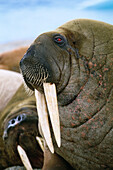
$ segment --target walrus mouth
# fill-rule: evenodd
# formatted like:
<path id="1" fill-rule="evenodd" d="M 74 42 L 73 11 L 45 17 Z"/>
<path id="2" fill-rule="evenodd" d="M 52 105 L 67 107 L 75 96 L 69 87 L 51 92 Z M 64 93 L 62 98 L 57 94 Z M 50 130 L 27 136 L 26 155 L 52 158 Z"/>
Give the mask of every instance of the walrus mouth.
<path id="1" fill-rule="evenodd" d="M 44 66 L 41 66 L 38 62 L 34 67 L 33 69 L 31 66 L 27 68 L 25 67 L 24 69 L 20 69 L 20 71 L 24 79 L 25 84 L 25 88 L 26 88 L 28 87 L 30 90 L 35 91 L 33 90 L 38 88 L 38 90 L 43 91 L 43 83 L 46 82 L 46 81 L 49 77 L 48 71 L 47 70 L 42 67 Z M 30 91 L 27 89 L 26 89 L 26 90 Z M 26 86 L 27 84 L 27 87 Z"/>
<path id="2" fill-rule="evenodd" d="M 56 89 L 55 84 L 47 83 L 43 83 L 44 93 L 45 94 L 40 93 L 39 91 L 35 90 L 35 94 L 37 106 L 38 115 L 39 117 L 39 121 L 44 137 L 49 148 L 52 153 L 54 153 L 54 147 L 52 142 L 52 138 L 51 137 L 49 124 L 48 117 L 48 113 L 49 111 L 49 114 L 53 130 L 56 141 L 56 142 L 59 148 L 61 145 L 60 128 L 60 126 L 59 115 L 57 99 Z M 47 111 L 48 108 L 48 112 Z"/>
<path id="3" fill-rule="evenodd" d="M 29 81 L 25 81 L 28 87 L 30 87 L 31 86 L 33 90 L 35 89 L 35 94 L 37 106 L 37 110 L 39 119 L 39 123 L 41 127 L 44 137 L 49 148 L 52 153 L 54 153 L 54 149 L 50 132 L 49 122 L 48 117 L 48 111 L 49 113 L 50 119 L 56 141 L 56 142 L 59 148 L 61 145 L 60 128 L 60 123 L 59 116 L 58 105 L 57 100 L 56 87 L 54 83 L 53 84 L 49 83 L 43 83 L 43 85 L 42 86 L 38 86 L 38 90 L 36 88 L 37 88 L 35 85 L 34 88 L 27 82 Z M 44 93 L 41 92 L 44 91 Z"/>

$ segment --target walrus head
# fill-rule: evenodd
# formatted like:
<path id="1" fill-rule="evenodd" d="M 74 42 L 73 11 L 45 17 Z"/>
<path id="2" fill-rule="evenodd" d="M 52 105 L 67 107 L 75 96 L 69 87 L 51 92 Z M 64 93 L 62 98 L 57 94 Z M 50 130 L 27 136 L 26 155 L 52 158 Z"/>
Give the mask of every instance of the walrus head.
<path id="1" fill-rule="evenodd" d="M 60 133 L 59 116 L 58 112 L 57 103 L 57 99 L 53 100 L 52 98 L 56 98 L 58 94 L 58 99 L 59 105 L 63 105 L 61 106 L 67 105 L 76 98 L 80 91 L 81 86 L 83 86 L 87 80 L 88 74 L 88 69 L 83 57 L 81 61 L 79 58 L 78 48 L 75 47 L 74 35 L 68 31 L 65 30 L 66 34 L 57 32 L 51 32 L 45 33 L 39 36 L 30 47 L 20 62 L 20 67 L 24 80 L 28 87 L 32 90 L 36 89 L 42 93 L 44 91 L 46 97 L 47 105 L 53 102 L 52 111 L 49 105 L 48 108 L 49 112 L 51 112 L 50 117 L 52 123 L 53 129 L 58 146 L 62 145 L 61 144 L 60 139 Z M 42 102 L 44 106 L 44 98 L 43 96 L 39 94 L 37 98 L 37 102 L 39 102 L 39 100 L 43 100 L 39 104 L 40 106 Z M 45 108 L 41 109 L 38 108 L 38 114 L 42 114 L 42 112 L 45 112 Z M 47 92 L 49 87 L 51 88 L 49 89 L 54 89 L 49 93 Z M 56 90 L 54 93 L 55 88 L 55 87 L 52 87 L 52 84 L 56 86 Z M 54 112 L 55 117 L 51 116 Z M 49 135 L 44 138 L 49 138 L 50 132 Z M 79 67 L 83 67 L 82 71 Z M 77 36 L 75 40 L 79 39 Z M 48 120 L 46 120 L 47 125 L 48 124 Z M 83 80 L 82 77 L 86 77 Z M 51 97 L 54 95 L 55 93 L 55 97 Z M 46 130 L 42 130 L 44 134 L 44 132 Z M 57 95 L 56 96 L 56 92 L 57 90 Z M 56 109 L 57 111 L 55 111 L 55 107 Z M 52 151 L 53 153 L 53 149 L 51 149 Z M 46 85 L 49 84 L 50 86 Z M 59 125 L 59 128 L 55 128 L 58 127 Z M 47 126 L 46 128 L 43 129 L 47 129 Z M 56 119 L 56 124 L 55 122 Z M 41 127 L 43 126 L 42 124 Z M 47 134 L 46 132 L 45 135 Z"/>
<path id="2" fill-rule="evenodd" d="M 2 124 L 3 134 L 4 147 L 5 153 L 6 153 L 8 158 L 7 163 L 8 164 L 3 166 L 22 165 L 22 163 L 19 157 L 18 152 L 20 154 L 19 150 L 17 153 L 18 147 L 19 146 L 21 146 L 25 151 L 26 152 L 33 167 L 37 167 L 41 168 L 43 164 L 43 152 L 38 143 L 37 144 L 36 136 L 40 137 L 40 136 L 38 128 L 37 113 L 35 105 L 35 101 L 34 103 L 32 95 L 30 98 L 31 98 L 30 101 L 24 101 L 21 103 L 17 103 L 16 101 L 16 106 L 10 109 L 10 106 L 8 110 L 8 114 L 5 118 Z M 25 159 L 24 157 L 24 161 L 25 163 Z"/>
<path id="3" fill-rule="evenodd" d="M 67 66 L 67 63 L 70 63 L 70 53 L 71 47 L 68 43 L 66 37 L 58 33 L 52 32 L 48 32 L 50 33 L 43 34 L 38 37 L 30 47 L 20 62 L 20 67 L 25 81 L 28 87 L 32 90 L 36 89 L 40 91 L 41 89 L 42 91 L 42 86 L 44 82 L 55 83 L 57 88 L 58 93 L 65 87 L 68 81 L 69 77 L 70 69 L 70 65 L 68 64 Z"/>

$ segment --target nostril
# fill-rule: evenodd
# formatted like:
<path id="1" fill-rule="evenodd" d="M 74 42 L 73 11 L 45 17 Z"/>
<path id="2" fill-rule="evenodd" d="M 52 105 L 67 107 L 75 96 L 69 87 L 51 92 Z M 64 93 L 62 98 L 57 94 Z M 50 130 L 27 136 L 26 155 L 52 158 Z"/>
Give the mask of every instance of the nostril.
<path id="1" fill-rule="evenodd" d="M 18 121 L 21 121 L 22 118 L 19 114 L 18 119 Z"/>
<path id="2" fill-rule="evenodd" d="M 14 124 L 15 123 L 15 119 L 12 119 L 11 122 L 11 124 Z"/>
<path id="3" fill-rule="evenodd" d="M 9 127 L 14 127 L 16 122 L 17 121 L 13 118 L 14 119 L 11 119 L 8 123 L 7 129 L 11 128 Z"/>
<path id="4" fill-rule="evenodd" d="M 24 120 L 25 120 L 26 116 L 26 114 L 22 113 L 24 114 L 18 115 L 16 119 L 18 123 Z"/>

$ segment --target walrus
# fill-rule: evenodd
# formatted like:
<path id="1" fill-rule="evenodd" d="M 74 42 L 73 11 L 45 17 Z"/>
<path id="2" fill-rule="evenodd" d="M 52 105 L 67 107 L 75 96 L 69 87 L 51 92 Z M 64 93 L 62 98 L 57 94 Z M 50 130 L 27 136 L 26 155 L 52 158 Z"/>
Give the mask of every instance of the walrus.
<path id="1" fill-rule="evenodd" d="M 26 46 L 24 47 L 18 48 L 14 50 L 2 53 L 0 53 L 0 69 L 10 70 L 11 71 L 20 72 L 19 65 L 19 63 L 21 59 L 25 53 L 28 48 L 28 46 Z"/>
<path id="2" fill-rule="evenodd" d="M 0 54 L 0 97 L 1 95 L 0 102 L 0 111 L 2 111 L 10 100 L 16 91 L 23 82 L 22 77 L 20 74 L 17 74 L 20 73 L 19 63 L 22 57 L 26 51 L 28 47 L 28 46 L 19 48 L 16 49 L 11 51 L 5 52 Z M 17 73 L 15 72 L 19 72 Z"/>
<path id="3" fill-rule="evenodd" d="M 43 164 L 43 152 L 40 146 L 36 140 L 36 136 L 40 137 L 39 131 L 38 128 L 38 120 L 36 107 L 36 103 L 34 95 L 28 96 L 28 95 L 25 91 L 24 85 L 22 84 L 21 86 L 14 95 L 5 108 L 0 114 L 0 168 L 1 170 L 9 167 L 20 165 L 21 167 L 23 164 L 20 158 L 18 153 L 17 148 L 18 145 L 22 147 L 26 152 L 29 158 L 30 164 L 31 162 L 32 167 L 37 168 L 41 168 Z"/>
<path id="4" fill-rule="evenodd" d="M 32 91 L 35 91 L 37 102 L 37 107 L 42 134 L 46 142 L 44 150 L 44 164 L 43 169 L 52 169 L 55 164 L 55 160 L 51 166 L 52 167 L 46 168 L 53 158 L 55 153 L 62 157 L 75 169 L 113 169 L 113 163 L 113 109 L 113 25 L 98 21 L 85 19 L 76 19 L 68 22 L 62 25 L 55 30 L 39 35 L 31 45 L 20 62 L 20 66 L 23 77 L 26 84 Z M 53 127 L 50 129 L 48 124 Z M 54 99 L 57 95 L 57 101 Z M 49 122 L 47 117 L 49 113 Z M 46 122 L 43 126 L 43 120 Z M 40 112 L 42 108 L 42 115 Z M 56 106 L 58 101 L 58 107 Z M 60 169 L 57 166 L 56 169 Z M 55 106 L 52 104 L 55 103 Z M 54 121 L 58 120 L 58 122 Z"/>
<path id="5" fill-rule="evenodd" d="M 10 100 L 16 92 L 18 88 L 22 85 L 23 81 L 21 74 L 11 71 L 0 69 L 0 112 L 4 109 Z"/>

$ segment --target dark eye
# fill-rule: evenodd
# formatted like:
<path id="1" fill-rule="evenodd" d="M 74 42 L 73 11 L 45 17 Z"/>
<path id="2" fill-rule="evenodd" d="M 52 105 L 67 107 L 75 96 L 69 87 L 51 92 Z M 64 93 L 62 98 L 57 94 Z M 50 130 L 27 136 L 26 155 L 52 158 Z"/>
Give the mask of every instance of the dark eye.
<path id="1" fill-rule="evenodd" d="M 63 36 L 58 35 L 54 37 L 54 39 L 55 43 L 56 43 L 61 46 L 65 45 L 65 40 Z"/>

